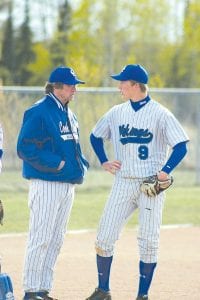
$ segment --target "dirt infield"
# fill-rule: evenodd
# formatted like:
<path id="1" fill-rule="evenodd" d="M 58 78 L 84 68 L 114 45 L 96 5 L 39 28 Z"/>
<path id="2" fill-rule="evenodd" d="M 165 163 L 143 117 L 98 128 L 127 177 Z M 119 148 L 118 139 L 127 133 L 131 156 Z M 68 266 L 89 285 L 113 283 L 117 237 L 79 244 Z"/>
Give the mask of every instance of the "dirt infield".
<path id="1" fill-rule="evenodd" d="M 200 227 L 187 227 L 185 228 L 170 228 L 161 230 L 159 262 L 154 278 L 150 294 L 150 300 L 200 300 Z M 96 285 L 96 275 L 95 254 L 94 250 L 95 231 L 88 233 L 79 233 L 67 235 L 56 265 L 52 295 L 56 296 L 60 300 L 83 300 L 92 292 Z M 136 236 L 137 234 L 136 230 L 125 230 L 122 235 L 116 246 L 115 257 L 113 261 L 111 277 L 112 300 L 134 300 L 136 294 L 138 283 L 138 256 Z M 26 237 L 25 235 L 0 235 L 0 253 L 2 257 L 2 271 L 8 273 L 12 278 L 16 300 L 21 300 L 23 294 L 21 281 Z"/>

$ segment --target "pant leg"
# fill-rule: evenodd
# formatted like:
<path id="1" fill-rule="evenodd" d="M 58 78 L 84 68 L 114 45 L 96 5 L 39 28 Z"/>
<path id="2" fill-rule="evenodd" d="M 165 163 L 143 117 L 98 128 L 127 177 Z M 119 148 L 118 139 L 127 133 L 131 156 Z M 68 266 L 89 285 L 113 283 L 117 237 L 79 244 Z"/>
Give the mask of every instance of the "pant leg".
<path id="1" fill-rule="evenodd" d="M 160 228 L 162 221 L 162 214 L 164 202 L 165 194 L 161 193 L 155 197 L 148 197 L 142 192 L 138 200 L 139 216 L 139 222 L 138 241 L 140 256 L 140 260 L 146 263 L 153 263 L 157 262 L 158 251 L 159 243 Z"/>
<path id="2" fill-rule="evenodd" d="M 24 267 L 23 282 L 24 290 L 29 291 L 38 291 L 41 286 L 41 277 L 43 270 L 43 268 L 49 249 L 56 222 L 62 196 L 67 184 L 63 183 L 43 181 L 41 180 L 33 180 L 30 182 L 29 199 L 30 217 L 29 228 L 29 232 L 26 251 Z"/>
<path id="3" fill-rule="evenodd" d="M 101 256 L 108 257 L 113 255 L 114 249 L 114 245 L 119 236 L 123 226 L 128 220 L 131 215 L 137 207 L 135 200 L 139 192 L 139 184 L 132 180 L 121 178 L 116 177 L 110 194 L 107 202 L 104 209 L 103 214 L 101 218 L 97 234 L 97 238 L 96 245 L 97 253 Z"/>
<path id="4" fill-rule="evenodd" d="M 58 210 L 51 239 L 49 245 L 44 262 L 41 274 L 41 277 L 40 290 L 43 290 L 50 291 L 52 286 L 53 278 L 53 273 L 55 264 L 62 245 L 63 243 L 71 211 L 74 197 L 74 186 L 70 184 L 66 184 L 62 196 L 59 209 Z"/>

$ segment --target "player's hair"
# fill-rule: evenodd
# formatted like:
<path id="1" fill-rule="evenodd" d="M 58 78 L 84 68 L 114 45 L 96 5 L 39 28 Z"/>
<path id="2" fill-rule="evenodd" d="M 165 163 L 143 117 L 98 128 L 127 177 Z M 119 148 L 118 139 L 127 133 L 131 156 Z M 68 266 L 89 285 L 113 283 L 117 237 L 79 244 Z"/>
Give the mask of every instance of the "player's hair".
<path id="1" fill-rule="evenodd" d="M 47 82 L 45 86 L 45 94 L 53 93 L 54 89 L 62 89 L 63 87 L 63 83 L 51 83 Z"/>
<path id="2" fill-rule="evenodd" d="M 148 91 L 148 86 L 145 84 L 136 82 L 136 81 L 131 80 L 132 85 L 136 84 L 137 83 L 138 83 L 140 88 L 141 92 L 145 92 Z"/>

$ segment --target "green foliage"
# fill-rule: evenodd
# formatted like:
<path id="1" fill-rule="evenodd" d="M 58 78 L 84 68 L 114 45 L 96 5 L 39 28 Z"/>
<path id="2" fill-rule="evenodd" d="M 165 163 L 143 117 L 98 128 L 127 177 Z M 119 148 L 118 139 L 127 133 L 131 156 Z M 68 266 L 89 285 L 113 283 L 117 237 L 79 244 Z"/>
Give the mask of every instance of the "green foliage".
<path id="1" fill-rule="evenodd" d="M 72 26 L 71 30 L 69 34 L 69 41 L 67 47 L 67 51 L 68 55 L 67 60 L 68 65 L 72 66 L 77 73 L 81 75 L 79 76 L 87 79 L 87 85 L 92 86 L 98 86 L 102 77 L 102 71 L 103 65 L 99 63 L 101 55 L 99 44 L 100 42 L 99 38 L 96 34 L 95 29 L 93 29 L 93 24 L 91 19 L 93 12 L 95 13 L 95 1 L 84 0 L 80 2 L 80 6 L 73 12 L 72 17 Z"/>
<path id="2" fill-rule="evenodd" d="M 188 88 L 191 87 L 198 87 L 200 84 L 200 80 L 198 75 L 200 68 L 199 56 L 200 54 L 200 43 L 199 45 L 200 33 L 199 25 L 200 17 L 200 5 L 199 1 L 194 0 L 190 1 L 187 1 L 187 5 L 185 6 L 185 10 L 183 24 L 183 33 L 181 38 L 175 43 L 171 47 L 171 59 L 168 59 L 170 68 L 166 71 L 167 77 L 166 82 L 167 86 L 180 87 Z"/>
<path id="3" fill-rule="evenodd" d="M 184 75 L 185 87 L 194 87 L 200 85 L 200 78 L 196 75 L 199 73 L 200 67 L 199 54 L 200 56 L 200 45 L 199 41 L 200 37 L 200 30 L 199 26 L 200 18 L 200 4 L 198 0 L 189 1 L 185 11 L 184 28 L 183 44 L 182 53 L 182 61 L 180 61 L 184 64 L 185 70 L 184 68 L 185 73 Z"/>
<path id="4" fill-rule="evenodd" d="M 66 50 L 68 43 L 68 37 L 71 26 L 71 8 L 67 0 L 65 0 L 64 3 L 59 6 L 58 20 L 57 25 L 57 29 L 50 44 L 51 60 L 53 65 L 56 66 L 60 65 L 64 65 L 68 63 Z"/>
<path id="5" fill-rule="evenodd" d="M 41 43 L 35 43 L 33 47 L 33 51 L 35 59 L 34 62 L 30 62 L 27 66 L 27 70 L 29 70 L 32 75 L 30 79 L 29 80 L 29 84 L 34 86 L 35 85 L 41 86 L 42 85 L 48 80 L 48 75 L 50 74 L 51 70 L 53 67 L 51 61 L 51 56 L 49 51 L 45 44 Z"/>
<path id="6" fill-rule="evenodd" d="M 200 15 L 200 4 L 198 0 L 185 1 L 149 0 L 133 1 L 105 0 L 99 1 L 81 0 L 72 5 L 66 0 L 54 6 L 49 5 L 48 10 L 37 16 L 44 28 L 51 11 L 53 16 L 57 15 L 57 22 L 51 19 L 56 25 L 48 39 L 38 41 L 36 32 L 34 43 L 30 25 L 28 0 L 25 0 L 25 20 L 14 33 L 12 27 L 13 22 L 11 13 L 9 13 L 2 30 L 0 30 L 2 54 L 1 75 L 5 84 L 37 85 L 48 76 L 49 69 L 65 63 L 74 68 L 83 78 L 87 78 L 87 86 L 108 86 L 116 84 L 110 78 L 110 74 L 117 72 L 126 64 L 133 63 L 142 63 L 150 72 L 150 87 L 199 87 L 200 83 L 200 64 L 199 60 L 200 50 L 200 29 L 199 25 Z M 13 62 L 17 63 L 13 72 Z M 48 63 L 44 67 L 44 61 Z M 52 11 L 56 8 L 57 12 Z M 183 12 L 181 16 L 181 8 Z"/>
<path id="7" fill-rule="evenodd" d="M 2 43 L 2 47 L 1 68 L 1 77 L 3 81 L 3 83 L 8 85 L 13 83 L 13 77 L 15 65 L 15 52 L 14 45 L 15 47 L 14 32 L 12 16 L 12 3 L 10 3 L 9 8 L 9 13 L 8 18 L 5 23 L 4 26 L 3 36 Z"/>
<path id="8" fill-rule="evenodd" d="M 30 27 L 29 10 L 29 4 L 28 0 L 26 0 L 25 3 L 25 18 L 18 31 L 18 33 L 16 39 L 16 49 L 15 47 L 16 55 L 16 62 L 15 69 L 16 67 L 15 78 L 15 83 L 19 84 L 20 85 L 27 85 L 32 75 L 30 71 L 27 66 L 34 58 L 34 54 L 32 48 L 32 32 Z"/>

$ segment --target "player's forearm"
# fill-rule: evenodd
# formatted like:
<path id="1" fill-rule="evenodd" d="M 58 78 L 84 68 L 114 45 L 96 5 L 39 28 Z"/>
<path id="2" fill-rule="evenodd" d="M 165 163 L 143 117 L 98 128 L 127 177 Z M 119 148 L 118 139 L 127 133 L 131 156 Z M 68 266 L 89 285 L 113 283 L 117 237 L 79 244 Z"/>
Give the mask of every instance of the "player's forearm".
<path id="1" fill-rule="evenodd" d="M 165 165 L 162 169 L 162 171 L 168 174 L 179 164 L 186 154 L 187 152 L 187 142 L 183 142 L 178 144 L 173 147 L 173 150 L 168 160 Z"/>
<path id="2" fill-rule="evenodd" d="M 95 137 L 92 133 L 90 136 L 90 141 L 94 151 L 98 158 L 101 164 L 105 163 L 104 162 L 108 161 L 108 159 L 105 152 L 104 147 L 103 139 L 101 138 L 99 138 Z"/>

